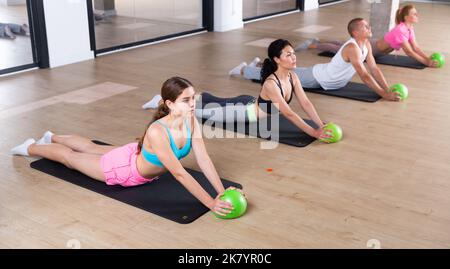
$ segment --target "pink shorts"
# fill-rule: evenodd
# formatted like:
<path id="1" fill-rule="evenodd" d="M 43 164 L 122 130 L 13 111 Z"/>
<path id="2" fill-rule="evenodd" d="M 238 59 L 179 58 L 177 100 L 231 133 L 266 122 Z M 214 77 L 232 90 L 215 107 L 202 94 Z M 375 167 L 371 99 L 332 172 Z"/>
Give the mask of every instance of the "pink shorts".
<path id="1" fill-rule="evenodd" d="M 125 187 L 135 186 L 144 184 L 152 181 L 158 177 L 150 179 L 145 178 L 140 175 L 137 169 L 136 161 L 137 157 L 137 143 L 131 143 L 112 150 L 102 156 L 100 161 L 103 172 L 105 176 L 105 181 L 107 185 L 121 185 Z"/>

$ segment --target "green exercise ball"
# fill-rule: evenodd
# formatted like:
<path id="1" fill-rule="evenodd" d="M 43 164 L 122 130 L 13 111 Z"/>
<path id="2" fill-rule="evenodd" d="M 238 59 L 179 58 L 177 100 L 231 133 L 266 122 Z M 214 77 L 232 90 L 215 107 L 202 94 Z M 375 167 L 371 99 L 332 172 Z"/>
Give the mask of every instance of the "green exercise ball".
<path id="1" fill-rule="evenodd" d="M 391 86 L 391 88 L 390 88 L 392 92 L 398 92 L 401 100 L 405 100 L 408 96 L 408 90 L 406 86 L 403 84 L 399 83 Z"/>
<path id="2" fill-rule="evenodd" d="M 443 66 L 445 62 L 445 56 L 443 54 L 439 53 L 436 52 L 431 55 L 431 59 L 434 61 L 438 62 L 438 66 L 439 68 Z"/>
<path id="3" fill-rule="evenodd" d="M 222 216 L 215 213 L 215 215 L 219 218 L 226 219 L 230 219 L 237 218 L 241 216 L 246 212 L 247 206 L 247 201 L 243 194 L 237 190 L 235 189 L 227 189 L 220 198 L 222 200 L 230 203 L 233 207 L 234 208 L 231 213 L 226 214 L 228 215 Z"/>
<path id="4" fill-rule="evenodd" d="M 331 131 L 332 138 L 323 139 L 319 139 L 323 142 L 330 143 L 334 143 L 339 141 L 342 139 L 343 133 L 342 129 L 336 124 L 330 122 L 326 124 L 323 129 L 327 132 L 325 133 L 331 133 L 328 131 Z"/>

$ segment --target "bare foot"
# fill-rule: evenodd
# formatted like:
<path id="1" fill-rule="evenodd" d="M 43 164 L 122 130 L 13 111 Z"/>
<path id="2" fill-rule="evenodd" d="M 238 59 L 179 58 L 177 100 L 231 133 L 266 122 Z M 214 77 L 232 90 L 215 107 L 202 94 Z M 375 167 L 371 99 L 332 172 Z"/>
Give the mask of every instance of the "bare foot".
<path id="1" fill-rule="evenodd" d="M 312 44 L 308 46 L 308 49 L 317 49 L 317 43 L 312 43 Z"/>

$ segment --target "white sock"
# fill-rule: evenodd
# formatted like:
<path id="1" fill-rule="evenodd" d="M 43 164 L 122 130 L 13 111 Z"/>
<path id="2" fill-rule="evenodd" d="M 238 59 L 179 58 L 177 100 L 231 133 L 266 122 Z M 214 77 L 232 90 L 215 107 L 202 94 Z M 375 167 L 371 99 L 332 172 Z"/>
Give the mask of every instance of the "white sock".
<path id="1" fill-rule="evenodd" d="M 253 61 L 249 64 L 249 66 L 253 67 L 257 67 L 255 66 L 262 61 L 261 60 L 259 57 L 255 57 Z"/>
<path id="2" fill-rule="evenodd" d="M 162 99 L 161 94 L 160 96 L 159 94 L 155 96 L 149 101 L 142 106 L 143 109 L 153 109 L 158 107 L 159 105 L 159 103 Z"/>
<path id="3" fill-rule="evenodd" d="M 50 130 L 46 131 L 42 137 L 35 143 L 39 145 L 51 144 L 51 137 L 55 134 L 51 132 L 52 131 L 48 131 Z"/>
<path id="4" fill-rule="evenodd" d="M 26 140 L 26 141 L 19 145 L 11 149 L 10 153 L 13 155 L 16 155 L 29 156 L 28 149 L 30 145 L 35 143 L 36 142 L 35 139 L 31 138 L 30 138 Z"/>
<path id="5" fill-rule="evenodd" d="M 247 63 L 246 62 L 242 62 L 242 63 L 235 67 L 231 70 L 229 71 L 229 75 L 232 76 L 239 76 L 241 75 L 241 71 L 243 67 L 247 66 Z"/>

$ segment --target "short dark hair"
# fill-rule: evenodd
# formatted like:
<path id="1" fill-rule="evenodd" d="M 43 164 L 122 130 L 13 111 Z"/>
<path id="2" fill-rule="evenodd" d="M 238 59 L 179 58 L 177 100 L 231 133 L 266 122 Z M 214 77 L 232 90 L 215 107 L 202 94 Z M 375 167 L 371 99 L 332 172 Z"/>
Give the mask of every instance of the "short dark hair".
<path id="1" fill-rule="evenodd" d="M 352 38 L 353 36 L 353 32 L 357 27 L 359 23 L 360 22 L 364 20 L 363 18 L 355 18 L 353 19 L 349 22 L 347 27 L 348 31 L 348 33 L 349 33 Z"/>

